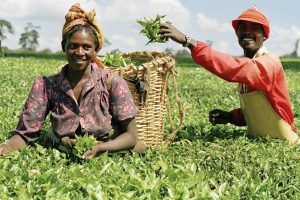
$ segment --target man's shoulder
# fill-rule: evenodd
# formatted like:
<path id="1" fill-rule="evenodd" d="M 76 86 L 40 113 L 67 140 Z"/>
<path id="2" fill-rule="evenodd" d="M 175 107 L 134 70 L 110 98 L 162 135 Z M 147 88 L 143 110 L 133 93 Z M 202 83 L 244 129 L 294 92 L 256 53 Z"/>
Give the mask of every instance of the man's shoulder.
<path id="1" fill-rule="evenodd" d="M 269 62 L 274 62 L 281 65 L 281 62 L 279 56 L 269 51 L 265 50 L 263 51 L 261 51 L 260 55 L 255 58 L 258 60 L 265 60 Z"/>
<path id="2" fill-rule="evenodd" d="M 256 58 L 256 61 L 262 66 L 270 73 L 276 74 L 284 72 L 283 71 L 283 69 L 281 61 L 278 55 L 268 52 Z"/>
<path id="3" fill-rule="evenodd" d="M 281 62 L 279 56 L 273 53 L 269 53 L 271 52 L 267 53 L 263 56 L 266 56 L 268 59 L 269 60 L 276 62 L 276 63 L 281 65 Z"/>

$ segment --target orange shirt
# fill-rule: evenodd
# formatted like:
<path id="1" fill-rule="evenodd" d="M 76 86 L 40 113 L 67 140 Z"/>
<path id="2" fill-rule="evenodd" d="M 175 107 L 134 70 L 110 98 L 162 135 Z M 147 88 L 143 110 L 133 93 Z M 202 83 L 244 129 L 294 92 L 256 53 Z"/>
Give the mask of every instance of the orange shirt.
<path id="1" fill-rule="evenodd" d="M 277 112 L 280 117 L 290 125 L 292 130 L 296 132 L 296 129 L 293 124 L 294 118 L 288 90 L 286 78 L 279 58 L 278 57 L 268 53 L 266 49 L 263 47 L 257 52 L 253 59 L 245 58 L 238 58 L 216 51 L 209 47 L 206 43 L 198 41 L 196 46 L 190 51 L 195 62 L 221 78 L 231 82 L 235 82 L 240 84 L 240 93 L 246 93 L 258 90 L 263 91 L 266 95 L 266 97 L 275 111 Z M 242 113 L 240 109 L 236 109 L 232 111 L 233 115 L 233 124 L 242 125 L 244 121 Z"/>

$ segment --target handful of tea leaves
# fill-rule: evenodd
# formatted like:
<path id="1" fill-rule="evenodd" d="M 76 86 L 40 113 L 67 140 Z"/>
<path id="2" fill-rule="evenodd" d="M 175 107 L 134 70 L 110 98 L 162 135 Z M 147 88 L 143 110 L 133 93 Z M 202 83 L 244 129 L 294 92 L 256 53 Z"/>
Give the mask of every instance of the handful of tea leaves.
<path id="1" fill-rule="evenodd" d="M 92 135 L 84 134 L 86 135 L 80 136 L 76 136 L 76 142 L 73 150 L 72 151 L 72 152 L 75 156 L 80 157 L 87 151 L 92 149 L 93 147 L 97 142 L 96 138 Z"/>
<path id="2" fill-rule="evenodd" d="M 121 67 L 125 67 L 130 64 L 132 63 L 130 58 L 125 58 L 120 54 L 119 53 L 115 54 L 109 54 L 107 53 L 102 60 L 103 64 L 107 66 Z"/>
<path id="3" fill-rule="evenodd" d="M 144 16 L 144 20 L 140 19 L 137 20 L 137 24 L 138 22 L 142 27 L 143 28 L 140 32 L 140 34 L 142 34 L 146 36 L 149 40 L 146 45 L 147 45 L 150 43 L 158 42 L 161 43 L 168 41 L 168 38 L 166 38 L 162 39 L 158 33 L 160 32 L 160 27 L 161 19 L 165 17 L 167 15 L 158 15 L 158 13 L 155 19 L 148 19 L 145 17 Z M 170 22 L 166 22 L 164 23 L 173 24 Z"/>

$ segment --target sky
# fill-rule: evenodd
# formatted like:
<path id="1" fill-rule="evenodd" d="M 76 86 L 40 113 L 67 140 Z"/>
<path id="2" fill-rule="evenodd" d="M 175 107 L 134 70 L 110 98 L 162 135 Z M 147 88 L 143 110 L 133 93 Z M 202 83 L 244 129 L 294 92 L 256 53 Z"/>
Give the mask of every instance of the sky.
<path id="1" fill-rule="evenodd" d="M 150 18 L 155 18 L 156 14 L 166 15 L 165 20 L 172 22 L 175 27 L 185 34 L 198 40 L 205 41 L 213 41 L 212 47 L 217 50 L 228 53 L 232 55 L 243 55 L 243 50 L 239 47 L 235 33 L 231 25 L 231 20 L 235 19 L 245 10 L 254 5 L 268 16 L 271 26 L 270 38 L 265 42 L 265 46 L 272 52 L 278 55 L 284 55 L 293 52 L 296 40 L 300 38 L 300 14 L 299 10 L 300 4 L 299 0 L 221 0 L 76 0 L 7 0 L 1 1 L 0 8 L 0 19 L 4 19 L 10 22 L 15 29 L 14 35 L 7 34 L 7 39 L 2 42 L 2 46 L 6 46 L 12 49 L 20 49 L 18 41 L 27 23 L 31 23 L 36 26 L 40 26 L 38 30 L 40 36 L 37 50 L 50 49 L 54 52 L 60 51 L 61 33 L 64 22 L 64 17 L 71 5 L 78 2 L 86 10 L 95 9 L 97 14 L 96 17 L 103 29 L 105 36 L 112 44 L 104 47 L 99 54 L 104 54 L 113 50 L 118 49 L 124 52 L 142 51 L 146 50 L 151 51 L 163 51 L 167 48 L 172 48 L 176 50 L 182 50 L 182 46 L 172 41 L 163 44 L 157 43 L 145 45 L 148 41 L 146 37 L 140 34 L 141 27 L 136 21 L 137 19 Z M 300 47 L 297 54 L 300 55 Z"/>

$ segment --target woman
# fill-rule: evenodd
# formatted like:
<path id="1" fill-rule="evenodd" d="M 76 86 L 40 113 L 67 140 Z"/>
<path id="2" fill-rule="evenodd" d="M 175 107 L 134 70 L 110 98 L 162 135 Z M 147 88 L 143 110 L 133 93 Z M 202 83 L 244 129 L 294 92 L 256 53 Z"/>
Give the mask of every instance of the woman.
<path id="1" fill-rule="evenodd" d="M 102 152 L 116 152 L 124 150 L 132 149 L 140 153 L 144 153 L 145 147 L 137 138 L 137 130 L 134 118 L 138 112 L 126 83 L 121 77 L 111 75 L 109 71 L 103 69 L 103 65 L 96 55 L 98 51 L 102 48 L 104 38 L 100 27 L 95 18 L 95 11 L 86 12 L 81 8 L 79 4 L 74 4 L 70 9 L 66 16 L 66 21 L 62 33 L 62 49 L 66 53 L 68 64 L 66 64 L 58 74 L 48 77 L 39 77 L 35 80 L 30 93 L 26 102 L 17 127 L 13 132 L 13 136 L 7 141 L 0 146 L 0 155 L 5 155 L 11 151 L 21 149 L 29 143 L 36 141 L 39 135 L 40 129 L 48 113 L 51 113 L 50 119 L 54 133 L 61 138 L 63 142 L 69 145 L 74 145 L 74 136 L 87 133 L 92 134 L 100 141 L 91 150 L 84 153 L 83 158 L 90 157 L 92 158 Z"/>

